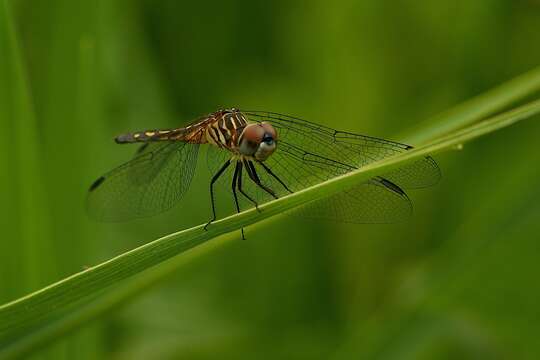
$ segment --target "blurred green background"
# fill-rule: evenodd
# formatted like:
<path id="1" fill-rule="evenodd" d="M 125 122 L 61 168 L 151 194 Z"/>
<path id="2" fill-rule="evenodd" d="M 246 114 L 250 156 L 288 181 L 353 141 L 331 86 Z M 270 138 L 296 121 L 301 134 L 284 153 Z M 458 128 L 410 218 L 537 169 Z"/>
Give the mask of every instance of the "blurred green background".
<path id="1" fill-rule="evenodd" d="M 2 11 L 13 19 L 22 57 L 13 65 L 13 54 L 0 53 L 4 75 L 20 66 L 31 100 L 18 106 L 23 112 L 0 110 L 1 222 L 0 303 L 4 303 L 168 233 L 199 224 L 210 218 L 207 166 L 201 157 L 196 179 L 183 203 L 164 215 L 123 224 L 96 224 L 86 218 L 83 205 L 88 186 L 96 177 L 131 157 L 134 148 L 114 145 L 113 137 L 123 131 L 179 126 L 200 115 L 225 107 L 255 108 L 296 115 L 336 128 L 396 140 L 419 122 L 540 64 L 540 2 L 534 0 L 420 1 L 196 1 L 150 0 L 68 1 L 1 0 Z M 284 217 L 245 229 L 249 241 L 235 241 L 187 265 L 158 287 L 39 353 L 38 358 L 63 359 L 213 359 L 217 358 L 376 359 L 540 358 L 540 327 L 539 244 L 540 222 L 539 121 L 528 121 L 465 146 L 463 150 L 437 155 L 444 177 L 436 187 L 411 193 L 416 213 L 408 222 L 392 225 L 363 225 L 323 224 Z M 0 94 L 5 100 L 26 89 L 10 89 L 0 82 Z"/>

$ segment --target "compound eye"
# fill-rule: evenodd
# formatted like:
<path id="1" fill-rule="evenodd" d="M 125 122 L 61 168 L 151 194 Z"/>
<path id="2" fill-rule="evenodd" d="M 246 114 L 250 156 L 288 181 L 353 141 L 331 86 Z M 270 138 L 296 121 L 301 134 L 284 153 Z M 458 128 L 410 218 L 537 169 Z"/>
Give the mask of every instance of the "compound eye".
<path id="1" fill-rule="evenodd" d="M 257 149 L 259 145 L 263 140 L 265 134 L 265 130 L 258 124 L 248 124 L 244 129 L 241 136 L 240 143 L 240 152 L 245 155 L 252 155 Z"/>
<path id="2" fill-rule="evenodd" d="M 257 124 L 250 124 L 245 127 L 245 128 L 242 135 L 244 141 L 245 140 L 254 143 L 259 144 L 262 140 L 265 133 L 264 129 L 260 126 Z"/>

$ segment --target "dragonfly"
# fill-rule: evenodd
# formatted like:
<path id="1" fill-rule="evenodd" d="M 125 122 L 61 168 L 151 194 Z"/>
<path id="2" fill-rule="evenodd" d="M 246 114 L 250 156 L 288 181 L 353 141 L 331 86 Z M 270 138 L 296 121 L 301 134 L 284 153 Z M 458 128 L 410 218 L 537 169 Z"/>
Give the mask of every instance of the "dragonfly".
<path id="1" fill-rule="evenodd" d="M 246 205 L 257 208 L 260 204 L 347 173 L 371 163 L 410 150 L 412 146 L 400 143 L 338 130 L 295 117 L 273 112 L 241 110 L 234 108 L 217 111 L 201 117 L 184 127 L 138 131 L 119 135 L 114 140 L 119 144 L 139 144 L 135 157 L 98 178 L 90 187 L 87 199 L 88 214 L 93 218 L 102 221 L 122 221 L 154 215 L 170 209 L 180 201 L 189 189 L 194 176 L 201 145 L 207 147 L 207 163 L 212 175 L 209 184 L 209 193 L 212 215 L 205 228 L 217 219 L 216 204 L 216 188 L 226 187 L 231 195 L 237 213 Z M 426 157 L 352 187 L 332 196 L 306 204 L 297 212 L 304 217 L 354 223 L 393 223 L 407 218 L 412 213 L 412 203 L 405 190 L 428 187 L 437 183 L 441 176 L 440 168 L 431 156 Z"/>

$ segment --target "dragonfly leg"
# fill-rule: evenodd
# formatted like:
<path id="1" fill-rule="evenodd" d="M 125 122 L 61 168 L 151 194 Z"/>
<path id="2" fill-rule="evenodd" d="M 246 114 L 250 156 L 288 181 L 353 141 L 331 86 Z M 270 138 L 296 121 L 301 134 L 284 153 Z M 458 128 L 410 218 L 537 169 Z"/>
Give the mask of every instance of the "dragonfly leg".
<path id="1" fill-rule="evenodd" d="M 243 162 L 238 161 L 237 166 L 239 167 L 238 176 L 238 189 L 243 196 L 253 203 L 255 207 L 258 212 L 261 212 L 259 208 L 258 209 L 258 204 L 253 198 L 243 191 L 242 184 Z"/>
<path id="2" fill-rule="evenodd" d="M 276 199 L 278 198 L 274 191 L 263 184 L 261 183 L 260 179 L 257 174 L 256 171 L 255 167 L 251 161 L 245 161 L 246 170 L 251 180 L 255 182 L 255 184 L 261 188 L 269 194 Z"/>
<path id="3" fill-rule="evenodd" d="M 240 213 L 240 209 L 236 190 L 237 186 L 237 182 L 239 171 L 241 170 L 239 164 L 240 166 L 240 162 L 237 162 L 234 173 L 232 183 L 232 189 L 236 207 L 237 211 L 237 213 Z M 242 240 L 245 240 L 244 230 L 242 227 L 241 230 Z"/>
<path id="4" fill-rule="evenodd" d="M 287 186 L 278 176 L 274 174 L 272 170 L 261 161 L 261 162 L 258 163 L 264 168 L 266 172 L 279 182 L 289 193 L 293 193 Z"/>
<path id="5" fill-rule="evenodd" d="M 135 156 L 142 154 L 147 148 L 148 148 L 149 144 L 148 142 L 144 143 L 136 150 Z"/>
<path id="6" fill-rule="evenodd" d="M 205 231 L 207 228 L 212 222 L 216 220 L 215 201 L 214 197 L 213 186 L 214 184 L 228 167 L 231 162 L 230 158 L 220 169 L 213 177 L 210 184 L 210 192 L 212 208 L 212 214 L 213 214 L 212 218 L 204 227 Z"/>

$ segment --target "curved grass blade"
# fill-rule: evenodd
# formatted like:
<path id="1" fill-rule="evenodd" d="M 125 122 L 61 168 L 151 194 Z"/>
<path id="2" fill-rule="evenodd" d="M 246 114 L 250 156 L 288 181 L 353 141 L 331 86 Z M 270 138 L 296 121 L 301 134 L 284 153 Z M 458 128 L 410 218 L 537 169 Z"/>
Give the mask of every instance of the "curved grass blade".
<path id="1" fill-rule="evenodd" d="M 411 128 L 402 136 L 397 138 L 403 138 L 405 142 L 418 145 L 434 139 L 493 115 L 537 92 L 540 91 L 540 66 L 533 69 L 487 91 L 453 107 Z"/>

